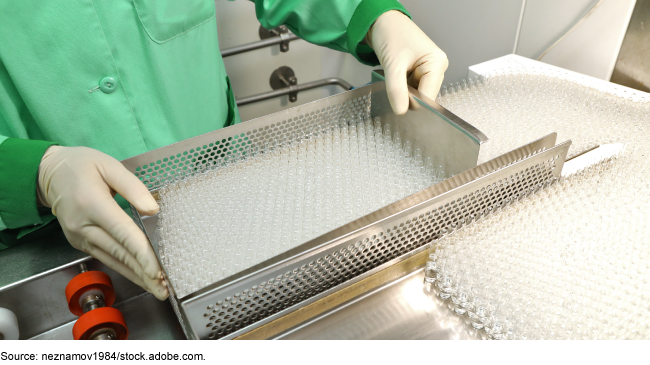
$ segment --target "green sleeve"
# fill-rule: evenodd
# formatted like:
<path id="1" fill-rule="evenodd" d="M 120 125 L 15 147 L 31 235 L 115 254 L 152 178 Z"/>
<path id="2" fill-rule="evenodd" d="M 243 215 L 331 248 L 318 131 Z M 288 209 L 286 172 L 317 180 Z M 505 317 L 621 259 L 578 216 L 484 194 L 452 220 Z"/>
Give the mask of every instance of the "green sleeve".
<path id="1" fill-rule="evenodd" d="M 54 143 L 43 141 L 1 137 L 3 139 L 0 145 L 0 230 L 30 226 L 44 223 L 42 216 L 38 208 L 36 190 L 39 164 L 44 153 Z"/>
<path id="2" fill-rule="evenodd" d="M 4 223 L 3 219 L 2 221 L 2 217 L 0 214 L 0 231 L 5 230 L 7 227 Z M 0 146 L 1 146 L 3 142 L 7 139 L 8 139 L 8 137 L 0 135 Z"/>
<path id="3" fill-rule="evenodd" d="M 293 32 L 306 41 L 344 52 L 349 52 L 362 63 L 374 66 L 380 64 L 372 49 L 362 41 L 376 19 L 382 14 L 391 10 L 398 10 L 410 16 L 404 7 L 396 0 L 253 0 L 255 4 L 257 17 L 264 28 L 271 29 L 284 24 Z"/>

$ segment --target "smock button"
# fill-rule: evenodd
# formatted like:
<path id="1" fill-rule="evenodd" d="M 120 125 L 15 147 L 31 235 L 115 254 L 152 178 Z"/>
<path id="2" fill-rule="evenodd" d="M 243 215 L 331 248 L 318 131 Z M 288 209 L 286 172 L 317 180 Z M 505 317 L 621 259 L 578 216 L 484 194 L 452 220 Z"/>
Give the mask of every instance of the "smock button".
<path id="1" fill-rule="evenodd" d="M 101 91 L 107 94 L 113 93 L 116 89 L 117 87 L 117 83 L 115 79 L 111 77 L 104 77 L 100 82 L 99 87 Z"/>

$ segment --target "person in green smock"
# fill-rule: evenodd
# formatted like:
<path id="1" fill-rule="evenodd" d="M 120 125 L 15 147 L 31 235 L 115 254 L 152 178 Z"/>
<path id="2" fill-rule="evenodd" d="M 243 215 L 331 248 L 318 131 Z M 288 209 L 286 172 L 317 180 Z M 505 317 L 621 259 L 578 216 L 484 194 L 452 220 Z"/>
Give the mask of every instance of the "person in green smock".
<path id="1" fill-rule="evenodd" d="M 144 185 L 121 165 L 120 160 L 240 122 L 235 101 L 219 50 L 214 0 L 0 0 L 0 249 L 28 240 L 31 233 L 56 220 L 72 246 L 91 255 L 162 300 L 168 295 L 155 255 L 146 238 L 113 196 L 117 193 L 144 214 L 151 215 L 158 211 L 158 205 Z M 382 66 L 385 70 L 390 103 L 397 114 L 406 113 L 409 104 L 407 82 L 432 98 L 437 95 L 448 63 L 446 56 L 410 19 L 407 10 L 396 0 L 254 0 L 257 19 L 268 29 L 284 24 L 293 32 L 309 42 L 351 54 L 364 64 Z"/>

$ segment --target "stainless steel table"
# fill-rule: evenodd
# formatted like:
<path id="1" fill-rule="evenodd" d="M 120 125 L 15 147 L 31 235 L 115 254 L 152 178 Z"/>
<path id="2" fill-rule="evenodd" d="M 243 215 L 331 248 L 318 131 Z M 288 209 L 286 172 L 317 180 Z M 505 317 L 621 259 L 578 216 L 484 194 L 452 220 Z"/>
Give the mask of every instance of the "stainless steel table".
<path id="1" fill-rule="evenodd" d="M 302 339 L 313 340 L 363 340 L 367 339 L 386 340 L 409 340 L 424 339 L 437 340 L 460 339 L 480 339 L 482 334 L 474 329 L 459 316 L 452 312 L 447 302 L 442 301 L 430 292 L 430 288 L 423 284 L 424 273 L 421 269 L 402 278 L 378 288 L 274 337 L 275 339 L 292 340 Z"/>

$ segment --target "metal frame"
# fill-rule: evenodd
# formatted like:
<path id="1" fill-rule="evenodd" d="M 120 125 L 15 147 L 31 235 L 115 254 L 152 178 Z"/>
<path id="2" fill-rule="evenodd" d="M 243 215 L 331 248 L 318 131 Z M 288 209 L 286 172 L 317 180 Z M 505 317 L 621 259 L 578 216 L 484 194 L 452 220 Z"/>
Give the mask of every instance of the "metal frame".
<path id="1" fill-rule="evenodd" d="M 310 124 L 326 123 L 330 120 L 363 111 L 368 112 L 402 132 L 405 137 L 423 146 L 425 156 L 432 156 L 438 164 L 443 166 L 448 177 L 476 166 L 480 145 L 488 139 L 478 130 L 411 88 L 411 109 L 405 116 L 395 116 L 387 105 L 385 83 L 380 81 L 368 86 L 190 139 L 122 161 L 124 165 L 142 179 L 153 193 L 168 181 L 195 170 L 211 156 L 216 159 L 225 157 L 237 142 L 259 145 L 274 135 L 281 134 L 287 138 L 300 138 Z M 467 174 L 463 174 L 427 189 L 312 240 L 282 254 L 182 298 L 178 298 L 170 284 L 170 300 L 188 338 L 229 338 L 263 324 L 287 312 L 308 304 L 332 291 L 330 286 L 324 286 L 292 300 L 295 305 L 286 303 L 271 310 L 267 313 L 217 336 L 203 323 L 210 315 L 205 309 L 224 299 L 242 298 L 242 294 L 263 280 L 273 286 L 274 279 L 283 280 L 279 275 L 289 275 L 286 270 L 309 266 L 319 260 L 318 255 L 337 250 L 363 235 L 378 230 L 381 224 L 399 219 L 411 213 L 412 209 L 456 185 L 464 183 L 473 173 L 488 172 L 489 164 Z M 345 275 L 332 286 L 348 285 L 391 264 L 406 252 L 412 251 L 410 247 L 394 251 L 386 250 L 386 256 L 380 262 L 364 271 Z M 171 154 L 178 156 L 189 151 L 194 152 L 194 157 L 185 162 L 184 170 L 177 169 L 169 172 L 165 177 L 152 178 L 152 167 Z M 134 219 L 145 232 L 157 251 L 157 244 L 154 233 L 157 223 L 157 217 L 141 217 L 134 209 Z M 542 144 L 527 147 L 512 153 L 509 157 L 530 153 L 529 149 L 536 147 L 552 147 L 547 138 Z M 195 148 L 219 140 L 223 141 L 222 145 L 204 149 L 197 155 Z M 296 125 L 294 129 L 288 127 L 287 120 Z M 426 243 L 418 242 L 418 247 Z"/>

